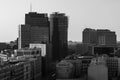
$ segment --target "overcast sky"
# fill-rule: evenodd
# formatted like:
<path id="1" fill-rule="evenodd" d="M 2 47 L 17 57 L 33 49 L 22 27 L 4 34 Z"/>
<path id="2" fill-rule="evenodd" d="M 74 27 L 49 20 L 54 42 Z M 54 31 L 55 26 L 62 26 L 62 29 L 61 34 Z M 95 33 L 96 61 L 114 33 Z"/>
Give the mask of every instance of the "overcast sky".
<path id="1" fill-rule="evenodd" d="M 53 12 L 58 12 L 66 13 L 67 16 L 69 16 L 69 23 L 68 36 L 68 40 L 78 41 L 82 41 L 82 33 L 83 29 L 87 27 L 87 28 L 102 29 L 109 29 L 113 31 L 116 31 L 117 36 L 117 40 L 119 40 L 120 42 L 120 0 L 0 0 L 0 42 L 6 42 L 17 39 L 18 33 L 18 25 L 20 24 L 24 24 L 25 14 L 26 12 L 27 14 L 30 10 L 30 3 L 32 3 L 32 9 L 33 13 L 35 11 L 39 13 L 47 13 L 49 14 Z"/>

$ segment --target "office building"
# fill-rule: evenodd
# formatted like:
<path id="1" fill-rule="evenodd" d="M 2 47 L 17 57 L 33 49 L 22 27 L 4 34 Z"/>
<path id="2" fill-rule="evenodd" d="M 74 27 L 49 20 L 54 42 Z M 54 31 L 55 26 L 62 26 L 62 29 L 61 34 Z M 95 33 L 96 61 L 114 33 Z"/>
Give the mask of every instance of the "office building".
<path id="1" fill-rule="evenodd" d="M 85 28 L 82 35 L 83 35 L 83 36 L 82 40 L 83 38 L 82 42 L 84 43 L 88 43 L 95 44 L 97 43 L 97 37 L 96 30 L 95 29 Z"/>
<path id="2" fill-rule="evenodd" d="M 28 47 L 30 42 L 30 25 L 19 25 L 19 32 L 18 45 L 19 50 L 20 49 L 26 47 Z"/>
<path id="3" fill-rule="evenodd" d="M 48 18 L 47 13 L 42 13 L 32 12 L 27 13 L 29 14 L 25 14 L 25 24 L 33 26 L 46 27 L 48 27 L 49 21 L 48 23 Z"/>
<path id="4" fill-rule="evenodd" d="M 31 62 L 30 61 L 26 61 L 24 64 L 24 80 L 31 80 Z"/>
<path id="5" fill-rule="evenodd" d="M 41 79 L 42 71 L 41 72 L 42 68 L 42 62 L 41 51 L 38 49 L 21 49 L 13 51 L 15 52 L 16 60 L 17 61 L 19 61 L 13 65 L 15 66 L 15 65 L 20 65 L 20 61 L 23 65 L 23 69 L 24 67 L 23 71 L 24 71 L 22 79 L 23 77 L 24 79 L 22 80 L 37 80 Z M 16 66 L 17 68 L 15 69 L 19 69 L 19 66 Z M 20 76 L 19 73 L 18 76 Z M 10 62 L 13 63 L 15 62 Z M 20 72 L 15 72 L 18 73 Z M 14 70 L 14 67 L 13 68 Z M 22 73 L 22 70 L 21 71 Z"/>
<path id="6" fill-rule="evenodd" d="M 67 34 L 68 36 L 68 18 L 64 13 L 60 13 L 56 12 L 50 15 L 50 41 L 52 45 L 52 52 L 53 50 L 52 54 L 53 52 L 52 57 L 53 61 L 60 60 L 64 58 L 66 55 L 67 57 L 67 51 L 68 43 L 67 45 L 68 38 Z"/>
<path id="7" fill-rule="evenodd" d="M 114 56 L 115 54 L 115 50 L 117 45 L 116 42 L 117 44 L 116 37 L 116 33 L 113 31 L 111 31 L 107 29 L 99 29 L 95 30 L 95 29 L 86 28 L 85 30 L 84 28 L 83 35 L 83 43 L 86 44 L 92 45 L 91 52 L 92 50 L 92 55 L 97 54 L 101 55 L 102 54 L 106 54 L 110 56 Z"/>
<path id="8" fill-rule="evenodd" d="M 25 24 L 19 26 L 19 38 L 18 43 L 19 41 L 18 45 L 19 43 L 19 49 L 27 47 L 29 47 L 29 44 L 32 43 L 44 43 L 48 44 L 49 42 L 49 24 L 48 17 L 46 13 L 41 13 L 31 12 L 25 15 Z"/>
<path id="9" fill-rule="evenodd" d="M 112 46 L 116 45 L 116 35 L 114 31 L 111 31 L 107 29 L 99 29 L 95 30 L 95 29 L 86 28 L 85 30 L 84 28 L 83 35 L 83 43 L 88 43 L 98 45 L 103 45 Z"/>
<path id="10" fill-rule="evenodd" d="M 24 65 L 21 61 L 21 63 L 13 63 L 10 65 L 11 73 L 11 80 L 24 80 Z"/>
<path id="11" fill-rule="evenodd" d="M 8 64 L 1 64 L 0 62 L 0 80 L 11 80 L 11 78 L 10 65 Z"/>
<path id="12" fill-rule="evenodd" d="M 41 27 L 37 26 L 35 27 L 31 27 L 31 43 L 41 43 L 48 44 L 49 42 L 49 27 Z"/>

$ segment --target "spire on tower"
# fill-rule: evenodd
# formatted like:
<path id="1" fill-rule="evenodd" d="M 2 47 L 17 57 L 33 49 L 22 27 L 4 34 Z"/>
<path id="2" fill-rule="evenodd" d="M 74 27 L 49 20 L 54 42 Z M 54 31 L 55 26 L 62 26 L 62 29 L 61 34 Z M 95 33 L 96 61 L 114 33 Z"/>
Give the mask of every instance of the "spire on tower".
<path id="1" fill-rule="evenodd" d="M 32 12 L 32 3 L 30 3 L 30 12 Z"/>

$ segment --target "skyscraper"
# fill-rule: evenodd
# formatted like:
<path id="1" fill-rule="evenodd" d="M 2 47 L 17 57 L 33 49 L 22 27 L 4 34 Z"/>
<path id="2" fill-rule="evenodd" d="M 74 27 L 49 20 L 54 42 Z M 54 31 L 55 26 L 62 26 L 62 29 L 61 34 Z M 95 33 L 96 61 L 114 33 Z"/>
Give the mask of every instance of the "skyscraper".
<path id="1" fill-rule="evenodd" d="M 52 57 L 53 61 L 59 60 L 63 58 L 67 55 L 67 47 L 68 43 L 67 45 L 68 38 L 67 34 L 68 36 L 68 18 L 64 13 L 60 13 L 56 12 L 50 15 L 50 41 L 52 44 Z"/>
<path id="2" fill-rule="evenodd" d="M 30 25 L 19 25 L 19 30 L 18 34 L 19 32 L 18 43 L 18 47 L 19 49 L 24 48 L 29 46 L 30 40 Z"/>
<path id="3" fill-rule="evenodd" d="M 25 24 L 33 26 L 46 27 L 48 27 L 49 21 L 48 22 L 48 17 L 47 13 L 42 13 L 32 12 L 27 13 L 29 14 L 25 14 Z"/>
<path id="4" fill-rule="evenodd" d="M 45 43 L 45 44 L 49 43 L 49 24 L 48 17 L 46 13 L 41 13 L 31 12 L 27 13 L 29 14 L 25 14 L 25 24 L 24 25 L 20 25 L 19 28 L 19 48 L 22 48 L 29 47 L 29 44 L 32 43 Z"/>

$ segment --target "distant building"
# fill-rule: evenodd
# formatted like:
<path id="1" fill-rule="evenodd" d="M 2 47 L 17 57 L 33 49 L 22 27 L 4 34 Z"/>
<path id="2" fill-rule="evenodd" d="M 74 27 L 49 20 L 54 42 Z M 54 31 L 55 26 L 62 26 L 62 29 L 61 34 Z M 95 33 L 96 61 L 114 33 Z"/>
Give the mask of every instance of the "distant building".
<path id="1" fill-rule="evenodd" d="M 116 35 L 114 31 L 112 31 L 105 29 L 99 29 L 95 30 L 95 29 L 86 28 L 85 30 L 84 28 L 83 35 L 83 43 L 88 43 L 98 45 L 106 45 L 111 46 L 116 45 L 117 41 L 116 40 Z"/>
<path id="2" fill-rule="evenodd" d="M 76 47 L 76 54 L 80 54 L 86 56 L 91 56 L 92 54 L 92 46 L 94 46 L 88 43 L 80 43 L 82 44 L 77 44 Z"/>
<path id="3" fill-rule="evenodd" d="M 95 44 L 97 43 L 97 37 L 96 30 L 94 29 L 87 28 L 85 29 L 84 29 L 82 38 L 83 36 L 82 40 L 83 38 L 82 42 L 84 43 L 88 43 Z"/>
<path id="4" fill-rule="evenodd" d="M 115 46 L 93 46 L 92 49 L 93 53 L 92 51 L 93 56 L 95 54 L 103 55 L 101 54 L 106 54 L 111 57 L 115 56 L 117 53 L 116 54 L 117 47 Z"/>
<path id="5" fill-rule="evenodd" d="M 19 49 L 22 48 L 29 47 L 29 44 L 32 43 L 47 43 L 45 44 L 49 43 L 49 24 L 48 17 L 46 13 L 41 13 L 41 14 L 34 12 L 30 12 L 30 13 L 25 15 L 25 25 L 20 25 L 19 28 L 19 41 L 18 39 L 19 45 Z"/>
<path id="6" fill-rule="evenodd" d="M 97 30 L 98 40 L 99 45 L 116 45 L 117 41 L 116 40 L 116 35 L 114 31 L 106 30 Z"/>
<path id="7" fill-rule="evenodd" d="M 67 56 L 68 41 L 67 43 L 68 39 L 68 18 L 64 13 L 60 13 L 56 12 L 50 15 L 50 41 L 52 45 L 52 52 L 53 50 L 52 54 L 53 53 L 52 57 L 53 61 L 59 60 L 65 58 L 63 57 Z"/>
<path id="8" fill-rule="evenodd" d="M 0 43 L 0 51 L 4 50 L 8 48 L 8 44 L 6 43 Z"/>
<path id="9" fill-rule="evenodd" d="M 83 35 L 83 43 L 86 44 L 92 44 L 92 49 L 91 47 L 92 51 L 91 49 L 92 53 L 92 55 L 97 54 L 101 55 L 102 54 L 108 54 L 110 56 L 114 56 L 115 55 L 115 51 L 117 44 L 116 35 L 114 31 L 111 31 L 107 29 L 99 29 L 95 30 L 95 29 L 86 28 L 85 30 L 84 28 Z"/>
<path id="10" fill-rule="evenodd" d="M 9 41 L 11 42 L 7 45 L 9 45 L 8 49 L 13 49 L 11 50 L 18 49 L 18 37 L 17 39 L 13 41 Z"/>

